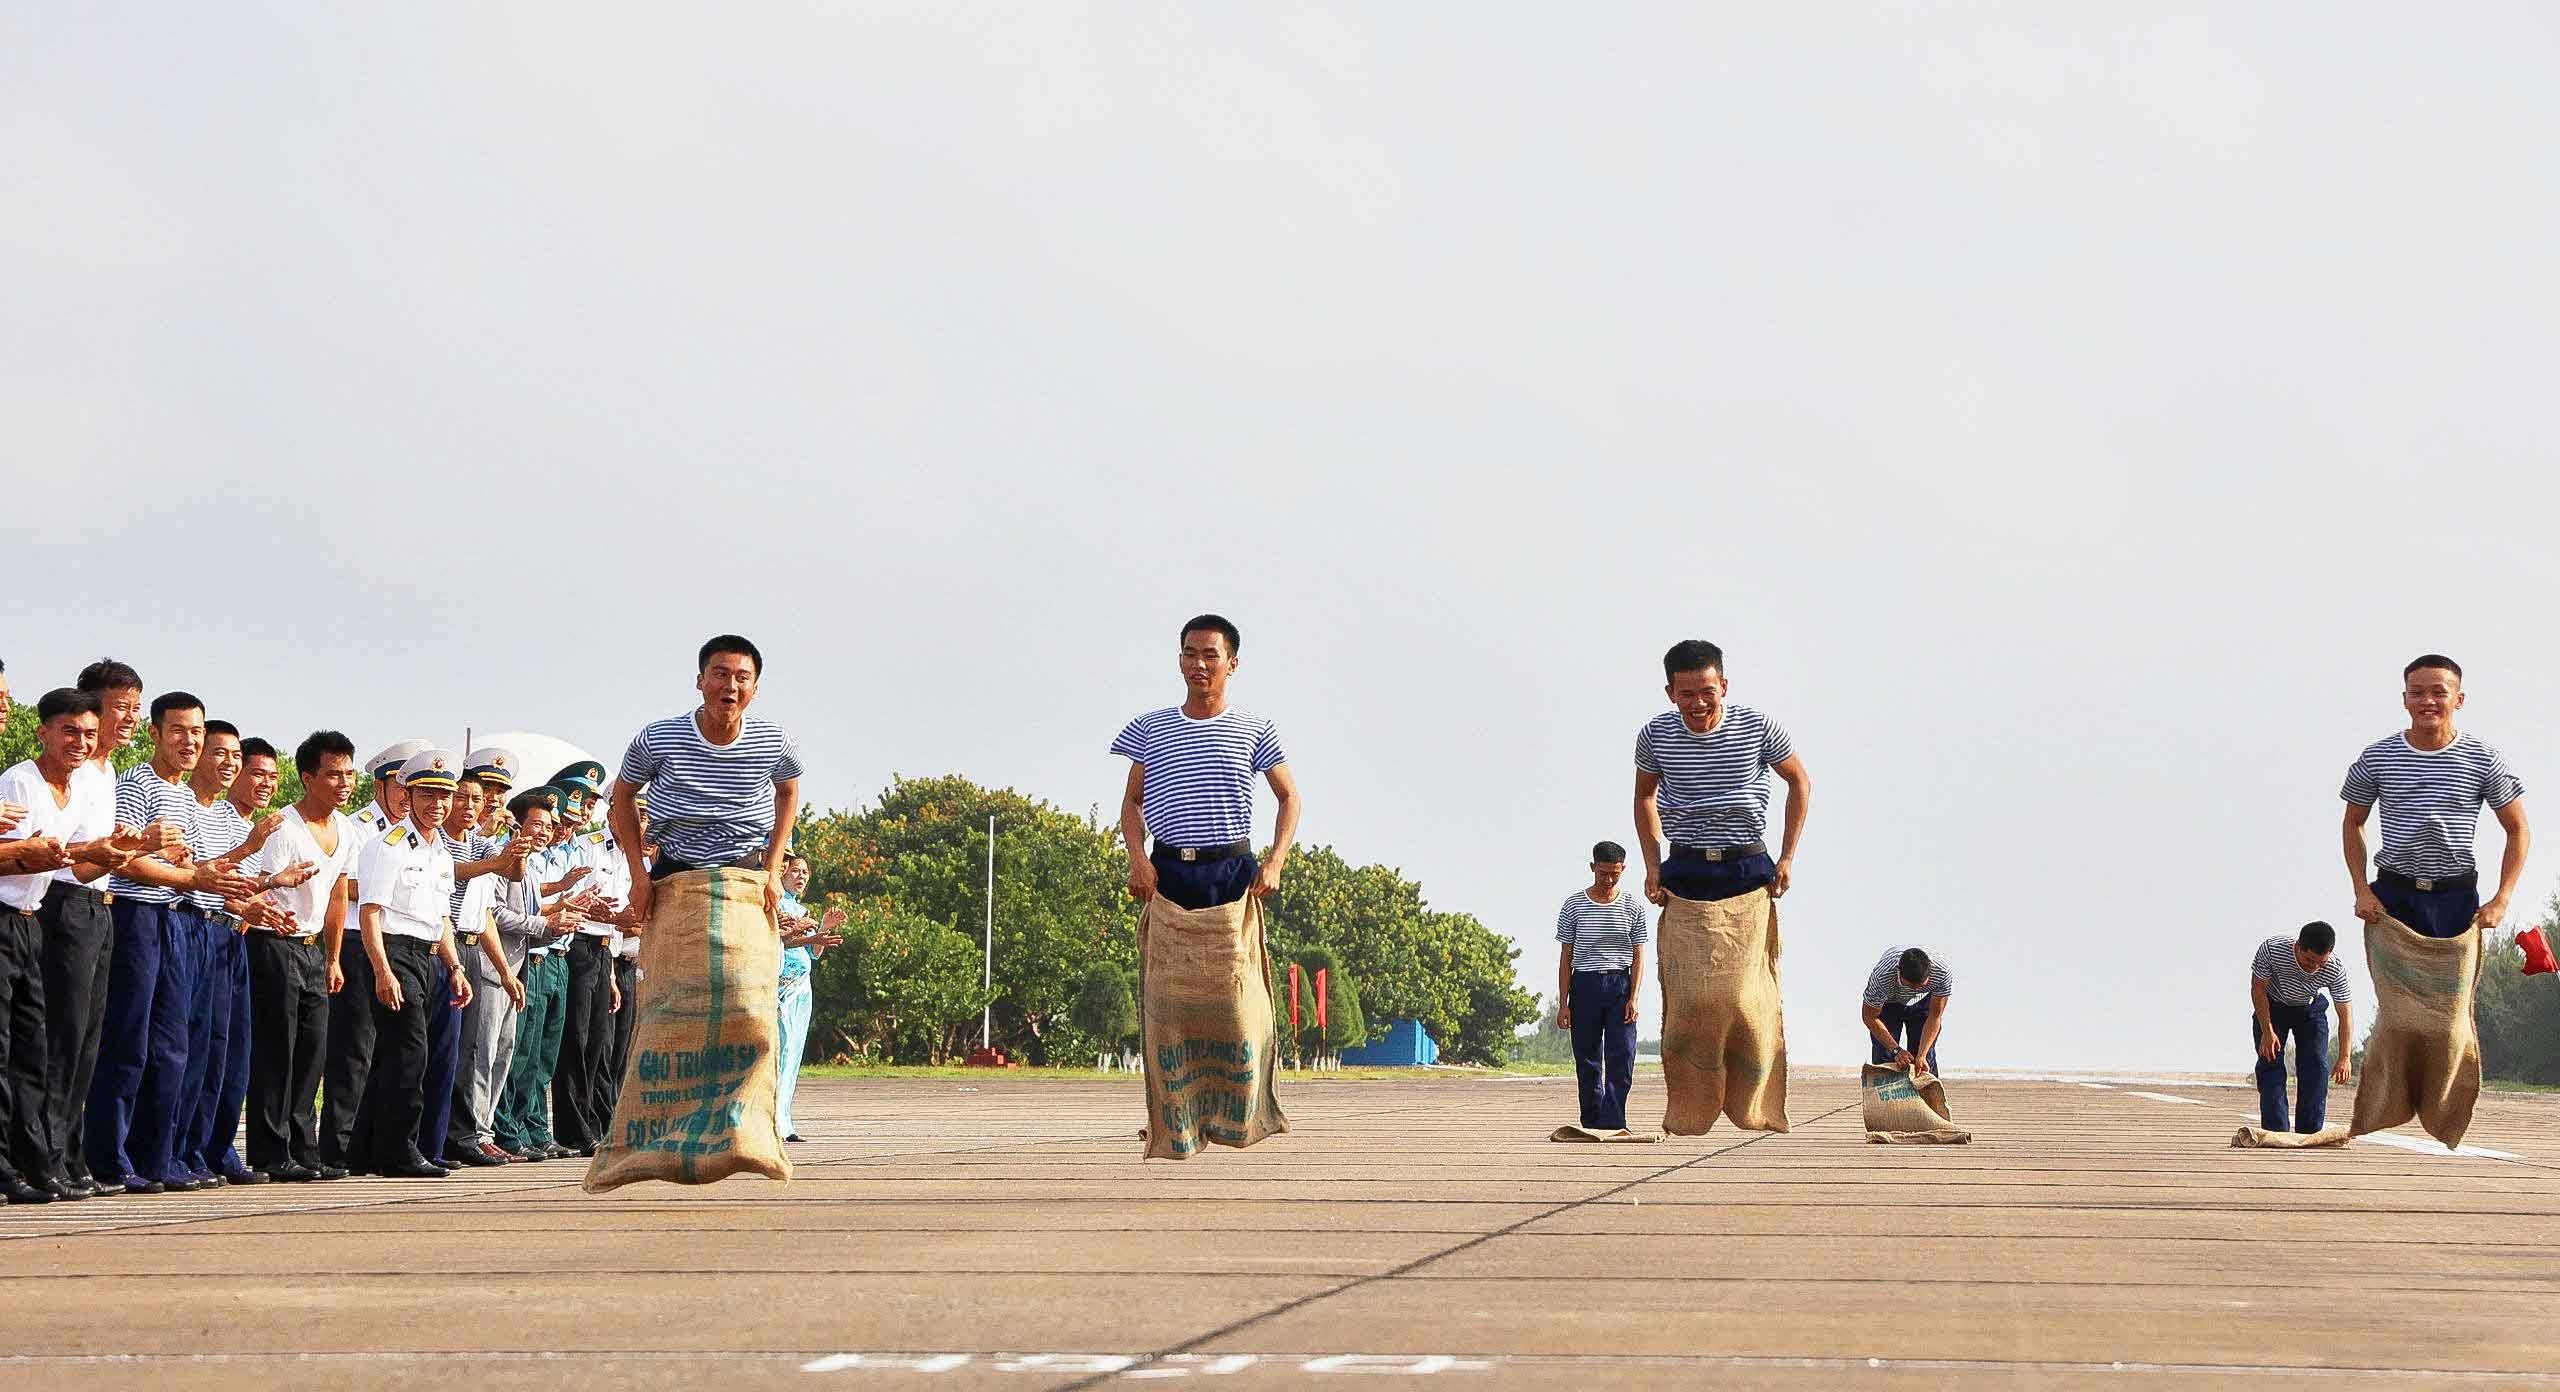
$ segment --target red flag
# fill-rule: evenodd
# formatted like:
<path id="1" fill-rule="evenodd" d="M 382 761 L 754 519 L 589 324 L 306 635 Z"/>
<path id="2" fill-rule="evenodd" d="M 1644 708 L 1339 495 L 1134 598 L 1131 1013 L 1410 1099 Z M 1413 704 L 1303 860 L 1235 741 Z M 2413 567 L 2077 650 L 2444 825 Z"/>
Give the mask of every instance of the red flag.
<path id="1" fill-rule="evenodd" d="M 2516 940 L 2526 956 L 2522 972 L 2527 975 L 2551 973 L 2560 969 L 2560 965 L 2540 928 L 2535 927 L 2524 930 Z"/>
<path id="2" fill-rule="evenodd" d="M 1293 1031 L 1299 1027 L 1300 1019 L 1300 1000 L 1301 966 L 1296 963 L 1291 963 L 1288 969 L 1289 991 L 1289 1020 Z"/>
<path id="3" fill-rule="evenodd" d="M 1314 975 L 1315 997 L 1315 1018 L 1317 1029 L 1322 1030 L 1327 1028 L 1327 997 L 1328 969 L 1318 969 Z"/>

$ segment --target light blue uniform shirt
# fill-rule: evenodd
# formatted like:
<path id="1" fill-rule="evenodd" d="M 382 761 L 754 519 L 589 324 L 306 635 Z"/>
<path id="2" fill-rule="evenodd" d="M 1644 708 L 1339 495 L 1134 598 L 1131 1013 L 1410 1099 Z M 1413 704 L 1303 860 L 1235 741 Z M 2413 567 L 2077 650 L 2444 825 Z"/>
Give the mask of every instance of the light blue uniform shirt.
<path id="1" fill-rule="evenodd" d="M 813 970 L 814 956 L 806 946 L 795 946 L 784 949 L 780 966 L 780 979 L 784 984 L 806 976 Z M 806 906 L 795 896 L 785 891 L 779 899 L 781 912 L 786 916 L 808 917 Z"/>

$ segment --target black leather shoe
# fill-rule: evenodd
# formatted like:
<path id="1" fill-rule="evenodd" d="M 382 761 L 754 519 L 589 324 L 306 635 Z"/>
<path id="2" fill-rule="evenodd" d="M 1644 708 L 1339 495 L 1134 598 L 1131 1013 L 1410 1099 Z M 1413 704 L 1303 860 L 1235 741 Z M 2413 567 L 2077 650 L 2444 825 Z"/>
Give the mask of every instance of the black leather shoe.
<path id="1" fill-rule="evenodd" d="M 265 1173 L 255 1170 L 245 1168 L 237 1170 L 227 1170 L 219 1172 L 223 1182 L 229 1185 L 242 1186 L 264 1184 L 270 1182 L 270 1177 Z"/>
<path id="2" fill-rule="evenodd" d="M 556 1142 L 547 1144 L 546 1153 L 549 1158 L 555 1159 L 574 1158 L 578 1152 Z"/>
<path id="3" fill-rule="evenodd" d="M 382 1176 L 393 1178 L 438 1179 L 449 1177 L 448 1171 L 431 1163 L 422 1156 L 413 1153 L 397 1163 L 383 1167 Z"/>
<path id="4" fill-rule="evenodd" d="M 26 1205 L 49 1204 L 56 1198 L 50 1190 L 30 1185 L 20 1180 L 13 1179 L 0 1184 L 0 1199 L 4 1199 L 9 1205 Z"/>
<path id="5" fill-rule="evenodd" d="M 784 1137 L 785 1142 L 794 1144 L 803 1143 L 803 1138 L 795 1133 Z"/>
<path id="6" fill-rule="evenodd" d="M 116 1182 L 121 1192 L 128 1194 L 158 1194 L 164 1192 L 164 1185 L 136 1174 L 129 1173 L 118 1177 Z"/>
<path id="7" fill-rule="evenodd" d="M 79 1201 L 93 1197 L 95 1193 L 94 1187 L 57 1174 L 45 1181 L 43 1186 L 53 1194 L 58 1201 Z"/>
<path id="8" fill-rule="evenodd" d="M 119 1195 L 126 1192 L 121 1180 L 111 1180 L 90 1178 L 85 1181 L 95 1197 L 105 1197 Z"/>
<path id="9" fill-rule="evenodd" d="M 172 1173 L 156 1179 L 161 1189 L 167 1192 L 195 1192 L 208 1186 L 189 1175 Z M 216 1186 L 219 1180 L 213 1182 Z"/>
<path id="10" fill-rule="evenodd" d="M 264 1172 L 266 1178 L 271 1181 L 289 1183 L 309 1182 L 317 1178 L 317 1172 L 296 1162 L 287 1162 L 279 1165 L 268 1167 Z"/>
<path id="11" fill-rule="evenodd" d="M 459 1162 L 440 1157 L 427 1158 L 425 1162 L 449 1173 L 461 1168 Z"/>
<path id="12" fill-rule="evenodd" d="M 491 1167 L 500 1166 L 507 1163 L 500 1159 L 494 1159 L 475 1151 L 449 1151 L 444 1158 L 451 1164 L 475 1167 Z"/>
<path id="13" fill-rule="evenodd" d="M 341 1180 L 349 1177 L 350 1171 L 343 1167 L 322 1163 L 313 1173 L 311 1177 L 314 1181 L 327 1182 Z"/>
<path id="14" fill-rule="evenodd" d="M 574 1154 L 581 1158 L 592 1158 L 596 1153 L 596 1148 L 591 1145 L 579 1147 Z"/>

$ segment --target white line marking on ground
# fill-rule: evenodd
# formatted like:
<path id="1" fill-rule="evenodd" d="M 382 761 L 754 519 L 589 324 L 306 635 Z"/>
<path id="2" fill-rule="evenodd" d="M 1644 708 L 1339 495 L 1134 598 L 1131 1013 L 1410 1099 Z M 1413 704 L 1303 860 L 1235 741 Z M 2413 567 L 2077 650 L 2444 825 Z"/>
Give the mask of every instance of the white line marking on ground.
<path id="1" fill-rule="evenodd" d="M 2167 1103 L 2191 1105 L 2206 1105 L 2201 1100 L 2154 1092 L 2134 1090 L 2128 1091 L 2126 1095 Z"/>
<path id="2" fill-rule="evenodd" d="M 2522 1160 L 2522 1156 L 2511 1152 L 2467 1145 L 2449 1150 L 2433 1139 L 2407 1136 L 2384 1132 L 2376 1132 L 2354 1138 L 2357 1142 L 2377 1143 L 2418 1153 L 2438 1156 L 2508 1160 Z"/>
<path id="3" fill-rule="evenodd" d="M 2110 1084 L 2091 1082 L 2080 1082 L 2079 1086 L 2095 1090 L 2113 1090 Z"/>

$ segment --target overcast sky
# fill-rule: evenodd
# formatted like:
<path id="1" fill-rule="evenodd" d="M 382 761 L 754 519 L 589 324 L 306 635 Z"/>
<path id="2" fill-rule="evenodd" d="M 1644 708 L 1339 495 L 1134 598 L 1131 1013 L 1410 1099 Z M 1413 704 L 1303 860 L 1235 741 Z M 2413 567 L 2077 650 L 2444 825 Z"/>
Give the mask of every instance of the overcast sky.
<path id="1" fill-rule="evenodd" d="M 1308 801 L 1304 838 L 1391 865 L 1526 943 L 1525 980 L 1552 985 L 1552 919 L 1597 838 L 1631 841 L 1632 739 L 1662 701 L 1659 652 L 1691 635 L 1726 646 L 1735 695 L 1789 727 L 1817 785 L 1783 933 L 1792 1045 L 1803 1061 L 1859 1058 L 1856 990 L 1885 946 L 1924 943 L 1962 976 L 1943 1052 L 1952 1066 L 2243 1068 L 2250 949 L 2314 916 L 2350 923 L 2335 792 L 2356 749 L 2397 727 L 2400 664 L 2442 648 L 2472 672 L 2465 726 L 2503 749 L 2540 807 L 2560 785 L 2551 369 L 2560 274 L 2560 43 L 2548 8 L 2235 5 L 2095 23 L 2051 6 L 1440 7 L 804 5 L 144 6 L 26 1 L 0 15 L 0 430 L 12 599 L 0 653 L 23 700 L 108 651 L 279 743 L 325 723 L 373 745 L 472 726 L 548 729 L 611 756 L 643 720 L 689 706 L 693 646 L 714 630 L 749 632 L 771 667 L 760 708 L 800 737 L 819 805 L 866 803 L 893 774 L 960 773 L 1080 809 L 1117 798 L 1121 721 L 1177 699 L 1176 626 L 1206 608 L 1243 627 L 1238 703 L 1277 720 Z M 2519 899 L 2538 909 L 2560 857 L 2546 850 Z"/>

